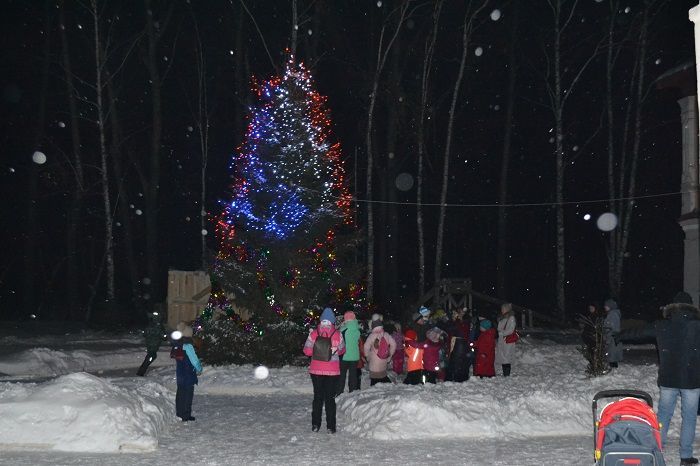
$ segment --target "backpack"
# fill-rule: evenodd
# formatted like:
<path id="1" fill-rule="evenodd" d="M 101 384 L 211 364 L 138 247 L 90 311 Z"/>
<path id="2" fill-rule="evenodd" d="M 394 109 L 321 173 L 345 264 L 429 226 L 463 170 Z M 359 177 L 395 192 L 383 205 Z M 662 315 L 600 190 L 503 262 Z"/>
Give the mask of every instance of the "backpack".
<path id="1" fill-rule="evenodd" d="M 389 345 L 387 341 L 383 335 L 380 338 L 376 339 L 373 344 L 375 351 L 377 355 L 380 359 L 387 359 L 390 354 L 389 349 Z"/>
<path id="2" fill-rule="evenodd" d="M 332 354 L 332 336 L 336 333 L 335 328 L 332 333 L 328 336 L 323 336 L 319 333 L 317 333 L 317 337 L 315 342 L 313 348 L 312 360 L 315 360 L 327 362 L 331 360 Z"/>
<path id="3" fill-rule="evenodd" d="M 178 361 L 184 360 L 185 354 L 185 353 L 181 345 L 176 345 L 171 348 L 170 357 L 170 358 L 174 359 Z"/>

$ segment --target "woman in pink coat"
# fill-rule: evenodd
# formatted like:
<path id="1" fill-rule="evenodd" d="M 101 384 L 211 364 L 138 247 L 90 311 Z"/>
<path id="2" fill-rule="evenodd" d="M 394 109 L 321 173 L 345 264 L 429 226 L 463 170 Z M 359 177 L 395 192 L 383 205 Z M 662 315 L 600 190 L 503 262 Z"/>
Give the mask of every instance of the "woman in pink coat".
<path id="1" fill-rule="evenodd" d="M 367 361 L 370 374 L 370 381 L 371 387 L 377 383 L 390 383 L 391 381 L 387 375 L 387 366 L 396 350 L 396 343 L 393 337 L 389 333 L 385 333 L 382 324 L 381 320 L 374 320 L 372 323 L 372 329 L 364 344 L 364 350 Z M 383 349 L 388 349 L 386 357 L 380 357 Z"/>
<path id="2" fill-rule="evenodd" d="M 309 369 L 313 385 L 314 395 L 312 406 L 312 432 L 320 431 L 322 416 L 322 410 L 325 403 L 326 417 L 326 426 L 329 433 L 336 433 L 336 409 L 335 398 L 340 372 L 340 363 L 339 356 L 345 352 L 344 342 L 341 334 L 335 327 L 336 318 L 331 308 L 325 308 L 321 316 L 319 326 L 310 332 L 303 349 L 305 355 L 311 357 Z"/>

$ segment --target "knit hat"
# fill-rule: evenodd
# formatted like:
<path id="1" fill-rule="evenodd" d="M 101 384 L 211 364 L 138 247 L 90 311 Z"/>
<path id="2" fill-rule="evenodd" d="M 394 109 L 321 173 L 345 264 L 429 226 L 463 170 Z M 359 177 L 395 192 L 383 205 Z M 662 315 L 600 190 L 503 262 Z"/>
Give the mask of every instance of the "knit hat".
<path id="1" fill-rule="evenodd" d="M 604 303 L 604 306 L 612 310 L 613 309 L 617 309 L 618 307 L 618 305 L 615 300 L 611 299 L 607 299 Z"/>
<path id="2" fill-rule="evenodd" d="M 371 317 L 371 321 L 383 321 L 383 315 L 382 315 L 378 313 L 373 313 Z"/>
<path id="3" fill-rule="evenodd" d="M 421 306 L 421 307 L 418 312 L 422 317 L 426 318 L 430 316 L 431 311 L 427 308 L 425 306 Z"/>
<path id="4" fill-rule="evenodd" d="M 344 313 L 343 317 L 344 321 L 347 321 L 356 320 L 356 316 L 354 312 L 352 311 L 348 311 Z"/>
<path id="5" fill-rule="evenodd" d="M 193 334 L 193 331 L 191 326 L 185 324 L 182 329 L 180 329 L 181 334 L 182 332 L 182 337 L 192 338 Z"/>
<path id="6" fill-rule="evenodd" d="M 682 291 L 677 293 L 676 294 L 673 299 L 673 303 L 693 304 L 692 297 L 686 292 Z"/>
<path id="7" fill-rule="evenodd" d="M 335 325 L 336 319 L 336 318 L 332 309 L 328 307 L 323 310 L 323 311 L 320 318 L 320 322 L 325 320 L 330 322 Z"/>
<path id="8" fill-rule="evenodd" d="M 382 327 L 383 325 L 382 321 L 378 320 L 373 320 L 371 323 L 371 329 L 377 328 L 378 327 Z"/>
<path id="9" fill-rule="evenodd" d="M 407 329 L 404 333 L 404 338 L 406 339 L 413 340 L 417 340 L 418 337 L 417 332 L 411 329 Z"/>

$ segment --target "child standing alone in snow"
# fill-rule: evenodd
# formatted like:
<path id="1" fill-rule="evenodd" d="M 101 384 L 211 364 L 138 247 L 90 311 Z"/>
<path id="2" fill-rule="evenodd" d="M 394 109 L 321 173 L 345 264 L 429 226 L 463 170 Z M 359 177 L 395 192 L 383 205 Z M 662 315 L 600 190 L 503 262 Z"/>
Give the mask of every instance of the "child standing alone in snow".
<path id="1" fill-rule="evenodd" d="M 184 422 L 196 420 L 191 414 L 194 389 L 194 385 L 198 385 L 198 380 L 197 376 L 201 375 L 202 367 L 192 344 L 192 340 L 193 332 L 191 327 L 183 322 L 177 325 L 178 330 L 181 334 L 181 338 L 174 339 L 170 357 L 176 359 L 176 379 L 177 383 L 176 402 L 176 415 Z"/>
<path id="2" fill-rule="evenodd" d="M 305 355 L 311 357 L 309 369 L 313 385 L 314 395 L 312 406 L 312 431 L 316 432 L 320 430 L 323 406 L 325 405 L 326 415 L 326 426 L 329 433 L 336 434 L 336 410 L 335 397 L 339 382 L 340 368 L 340 355 L 345 354 L 345 346 L 341 333 L 335 329 L 336 318 L 332 309 L 326 307 L 321 315 L 318 327 L 310 332 L 303 349 Z"/>

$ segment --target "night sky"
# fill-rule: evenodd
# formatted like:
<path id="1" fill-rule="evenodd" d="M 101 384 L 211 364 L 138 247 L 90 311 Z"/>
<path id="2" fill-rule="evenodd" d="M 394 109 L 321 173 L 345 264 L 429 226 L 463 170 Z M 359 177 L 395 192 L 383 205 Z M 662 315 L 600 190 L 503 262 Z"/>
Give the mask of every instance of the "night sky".
<path id="1" fill-rule="evenodd" d="M 252 102 L 251 77 L 266 79 L 280 71 L 292 31 L 291 1 L 246 0 L 247 13 L 239 1 L 99 1 L 102 29 L 110 47 L 107 62 L 121 135 L 122 178 L 111 180 L 114 199 L 129 205 L 128 217 L 115 216 L 118 300 L 126 307 L 135 305 L 124 257 L 126 248 L 122 222 L 129 220 L 138 275 L 153 284 L 140 284 L 139 293 L 150 295 L 145 302 L 164 301 L 166 269 L 197 269 L 201 261 L 199 143 L 193 111 L 197 88 L 195 31 L 199 31 L 205 56 L 211 115 L 207 211 L 217 213 L 219 201 L 227 198 L 230 157 L 243 139 L 247 109 Z M 447 203 L 464 205 L 447 209 L 443 277 L 471 277 L 476 291 L 495 294 L 498 202 L 505 113 L 508 102 L 508 57 L 511 23 L 517 17 L 517 73 L 508 204 L 541 204 L 508 207 L 507 300 L 550 314 L 555 300 L 554 124 L 544 80 L 553 45 L 551 11 L 544 0 L 510 1 L 492 0 L 477 17 L 468 50 L 466 70 L 456 112 Z M 0 213 L 4 221 L 0 239 L 0 319 L 57 319 L 80 318 L 80 313 L 66 309 L 66 228 L 69 204 L 76 187 L 71 155 L 71 128 L 59 21 L 60 1 L 4 0 L 2 9 L 0 133 Z M 431 26 L 432 2 L 415 0 L 381 76 L 375 119 L 375 199 L 406 203 L 375 206 L 377 305 L 396 316 L 417 299 L 416 189 L 398 191 L 395 181 L 400 174 L 416 175 L 416 132 L 424 45 Z M 342 145 L 351 189 L 358 199 L 365 199 L 365 136 L 368 104 L 382 23 L 392 30 L 399 0 L 299 0 L 298 55 L 313 72 L 318 90 L 328 98 L 335 136 Z M 565 111 L 567 305 L 570 315 L 581 311 L 587 301 L 608 298 L 605 234 L 596 228 L 595 219 L 610 208 L 605 202 L 583 203 L 608 198 L 606 128 L 601 126 L 605 94 L 605 50 L 600 48 L 569 97 Z M 681 130 L 677 91 L 657 89 L 653 82 L 659 75 L 694 58 L 692 27 L 687 12 L 697 1 L 653 2 L 645 67 L 647 97 L 642 108 L 642 129 L 637 196 L 678 192 L 681 172 Z M 81 308 L 105 295 L 103 279 L 99 280 L 104 246 L 97 129 L 94 107 L 95 60 L 89 1 L 65 1 L 65 27 L 76 90 L 85 173 L 85 202 L 78 230 L 79 300 Z M 624 315 L 648 317 L 682 287 L 682 231 L 678 224 L 680 195 L 640 198 L 633 215 L 621 300 Z M 468 1 L 447 1 L 443 8 L 433 64 L 428 126 L 424 203 L 439 203 L 447 115 L 461 53 L 462 20 Z M 148 2 L 160 37 L 156 49 L 162 84 L 161 176 L 157 218 L 159 232 L 157 277 L 147 277 L 144 190 L 137 167 L 148 156 L 152 131 L 152 94 L 147 66 L 146 6 Z M 643 1 L 580 0 L 562 40 L 564 82 L 591 56 L 605 35 L 611 3 L 616 3 L 620 38 L 638 22 Z M 632 37 L 623 43 L 614 77 L 615 111 L 623 112 L 636 47 Z M 432 275 L 439 207 L 425 206 L 427 277 Z M 45 164 L 33 163 L 32 154 L 38 150 L 47 155 Z M 364 228 L 367 205 L 360 202 L 359 225 Z M 108 145 L 113 141 L 111 113 L 108 117 Z M 615 141 L 623 139 L 623 128 L 615 128 Z M 207 235 L 211 250 L 217 247 L 212 234 Z M 27 246 L 32 245 L 33 259 L 28 263 Z M 124 196 L 116 198 L 120 180 Z"/>

